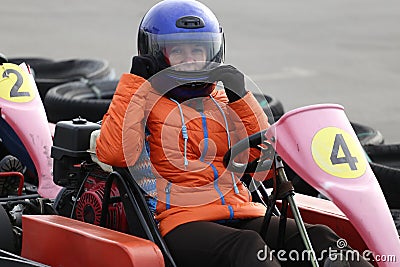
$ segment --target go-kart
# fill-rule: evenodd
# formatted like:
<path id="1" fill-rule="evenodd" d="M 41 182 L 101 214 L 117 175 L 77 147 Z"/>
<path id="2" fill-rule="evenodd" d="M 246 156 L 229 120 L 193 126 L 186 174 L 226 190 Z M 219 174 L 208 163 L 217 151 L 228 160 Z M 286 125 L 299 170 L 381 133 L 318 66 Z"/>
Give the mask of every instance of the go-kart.
<path id="1" fill-rule="evenodd" d="M 4 63 L 0 68 L 0 136 L 1 140 L 0 183 L 0 265 L 23 266 L 176 266 L 173 259 L 157 229 L 157 225 L 147 204 L 144 192 L 126 169 L 106 167 L 96 160 L 91 144 L 100 125 L 78 118 L 74 120 L 58 122 L 55 127 L 54 136 L 47 122 L 46 115 L 33 78 L 27 65 Z M 232 147 L 225 157 L 227 168 L 237 172 L 254 173 L 272 168 L 275 183 L 271 195 L 263 186 L 262 179 L 249 179 L 249 186 L 257 199 L 268 206 L 265 223 L 267 227 L 270 213 L 286 213 L 288 202 L 291 208 L 289 215 L 294 217 L 302 233 L 306 250 L 312 250 L 312 244 L 307 236 L 303 222 L 326 224 L 342 236 L 359 255 L 367 257 L 378 266 L 396 266 L 400 258 L 400 241 L 382 192 L 366 160 L 361 147 L 340 105 L 318 105 L 298 109 L 287 113 L 267 130 L 254 135 Z M 291 187 L 282 194 L 281 185 L 287 183 L 282 159 L 310 184 L 332 201 L 325 200 L 294 193 Z M 262 152 L 259 160 L 249 163 L 236 161 L 236 155 L 250 147 L 259 148 Z M 283 212 L 276 211 L 275 204 L 283 208 Z M 314 267 L 319 265 L 312 256 L 311 261 Z"/>

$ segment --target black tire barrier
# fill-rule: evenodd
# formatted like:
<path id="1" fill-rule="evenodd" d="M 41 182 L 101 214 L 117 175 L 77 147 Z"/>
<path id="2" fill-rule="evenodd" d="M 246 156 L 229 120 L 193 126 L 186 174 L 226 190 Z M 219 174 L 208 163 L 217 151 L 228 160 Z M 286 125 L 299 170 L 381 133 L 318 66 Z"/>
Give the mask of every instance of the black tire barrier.
<path id="1" fill-rule="evenodd" d="M 90 82 L 92 81 L 66 83 L 55 87 L 49 90 L 45 98 L 44 103 L 49 121 L 55 123 L 64 120 L 70 120 L 78 117 L 82 117 L 89 121 L 96 122 L 102 120 L 103 116 L 107 111 L 116 88 L 118 81 L 116 80 L 111 80 L 109 81 L 98 81 Z"/>
<path id="2" fill-rule="evenodd" d="M 398 168 L 400 169 L 400 144 L 382 144 L 380 145 L 370 145 L 362 146 L 372 162 L 379 164 L 384 165 L 389 167 Z M 400 194 L 399 197 L 400 199 Z"/>
<path id="3" fill-rule="evenodd" d="M 353 122 L 351 122 L 351 126 L 352 126 L 360 142 L 363 146 L 368 145 L 379 145 L 384 143 L 384 138 L 382 134 L 377 130 L 371 127 L 361 124 Z"/>
<path id="4" fill-rule="evenodd" d="M 49 90 L 45 98 L 44 103 L 49 121 L 55 123 L 61 120 L 69 120 L 79 116 L 93 122 L 99 121 L 107 111 L 119 80 L 111 80 L 109 81 L 86 81 L 67 83 L 57 86 Z M 262 106 L 267 115 L 271 115 L 271 111 L 273 116 L 269 116 L 270 123 L 277 120 L 283 115 L 284 111 L 282 103 L 277 99 L 267 95 L 255 94 L 256 98 Z"/>
<path id="5" fill-rule="evenodd" d="M 23 62 L 27 63 L 32 68 L 41 99 L 43 100 L 49 89 L 62 84 L 75 81 L 85 80 L 89 80 L 93 81 L 98 80 L 109 80 L 113 79 L 115 75 L 114 70 L 110 68 L 109 64 L 106 60 L 90 59 L 76 59 L 56 61 L 46 58 L 11 58 L 9 61 L 19 65 Z"/>
<path id="6" fill-rule="evenodd" d="M 34 68 L 39 65 L 42 64 L 54 63 L 54 60 L 49 58 L 33 57 L 25 57 L 27 58 L 21 57 L 16 57 L 12 58 L 9 58 L 9 62 L 12 63 L 19 65 L 24 62 L 30 66 L 32 68 Z"/>
<path id="7" fill-rule="evenodd" d="M 400 209 L 400 168 L 396 168 L 372 162 L 369 163 L 380 185 L 387 202 L 390 209 Z M 373 201 L 373 199 L 370 200 Z"/>
<path id="8" fill-rule="evenodd" d="M 391 209 L 391 213 L 397 230 L 400 238 L 400 209 Z"/>
<path id="9" fill-rule="evenodd" d="M 400 144 L 383 144 L 379 145 L 367 145 L 363 147 L 370 160 L 370 165 L 381 187 L 386 199 L 391 209 L 400 209 Z"/>

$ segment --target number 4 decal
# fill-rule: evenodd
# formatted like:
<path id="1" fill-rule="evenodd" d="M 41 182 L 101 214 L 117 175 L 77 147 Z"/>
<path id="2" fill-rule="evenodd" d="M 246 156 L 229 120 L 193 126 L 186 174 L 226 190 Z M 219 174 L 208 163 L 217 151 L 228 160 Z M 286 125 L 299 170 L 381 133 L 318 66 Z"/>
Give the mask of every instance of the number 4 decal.
<path id="1" fill-rule="evenodd" d="M 357 178 L 361 176 L 365 173 L 368 164 L 363 150 L 356 137 L 343 129 L 335 127 L 327 127 L 321 129 L 314 135 L 311 146 L 311 150 L 312 156 L 316 164 L 325 172 L 333 176 L 340 178 Z"/>
<path id="2" fill-rule="evenodd" d="M 352 156 L 342 134 L 336 134 L 330 159 L 332 164 L 334 165 L 339 164 L 348 164 L 351 170 L 357 170 L 356 162 L 357 163 L 358 162 L 357 158 Z M 344 156 L 340 157 L 339 156 L 338 157 L 340 148 L 342 149 Z"/>

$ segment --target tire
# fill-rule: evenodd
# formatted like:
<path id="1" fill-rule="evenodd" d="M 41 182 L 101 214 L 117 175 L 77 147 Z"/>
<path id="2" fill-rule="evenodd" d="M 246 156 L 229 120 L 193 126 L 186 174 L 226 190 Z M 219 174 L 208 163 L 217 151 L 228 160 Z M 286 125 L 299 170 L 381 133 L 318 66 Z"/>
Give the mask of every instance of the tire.
<path id="1" fill-rule="evenodd" d="M 18 65 L 24 62 L 30 66 L 30 67 L 34 68 L 39 65 L 42 64 L 46 64 L 53 63 L 54 61 L 54 60 L 47 58 L 33 57 L 30 57 L 26 58 L 9 58 L 9 62 L 12 63 L 13 63 Z"/>
<path id="2" fill-rule="evenodd" d="M 261 106 L 268 117 L 269 123 L 272 124 L 278 120 L 284 113 L 284 109 L 283 105 L 280 100 L 277 99 L 271 96 L 261 94 L 253 93 L 254 96 L 257 100 Z"/>
<path id="3" fill-rule="evenodd" d="M 49 90 L 45 98 L 44 103 L 49 122 L 55 123 L 64 120 L 70 120 L 79 117 L 79 116 L 89 121 L 96 122 L 102 120 L 103 116 L 107 111 L 116 88 L 119 81 L 115 80 L 110 81 L 88 82 L 71 82 L 57 86 Z"/>
<path id="4" fill-rule="evenodd" d="M 400 209 L 400 168 L 395 168 L 387 166 L 372 162 L 369 163 L 381 187 L 387 202 L 390 209 Z"/>
<path id="5" fill-rule="evenodd" d="M 363 147 L 365 151 L 370 158 L 374 163 L 376 163 L 390 167 L 396 168 L 400 168 L 400 144 L 382 144 L 380 145 L 367 145 Z"/>
<path id="6" fill-rule="evenodd" d="M 400 237 L 400 209 L 391 209 L 391 213 L 394 221 L 395 223 L 395 225 L 399 235 Z"/>
<path id="7" fill-rule="evenodd" d="M 41 99 L 43 100 L 49 89 L 62 84 L 75 81 L 79 81 L 83 79 L 94 81 L 97 80 L 109 80 L 113 79 L 115 75 L 114 70 L 110 69 L 108 62 L 104 60 L 82 59 L 77 59 L 58 61 L 45 58 L 11 58 L 10 61 L 16 64 L 26 62 L 32 69 Z"/>
<path id="8" fill-rule="evenodd" d="M 382 144 L 384 143 L 384 139 L 382 135 L 379 131 L 374 129 L 371 127 L 360 124 L 359 123 L 351 122 L 351 126 L 352 126 L 360 142 L 363 146 L 366 145 L 377 145 Z"/>
<path id="9" fill-rule="evenodd" d="M 0 204 L 0 249 L 3 250 L 13 253 L 16 253 L 16 242 L 15 237 L 13 232 L 13 228 L 9 218 L 4 208 Z"/>
<path id="10" fill-rule="evenodd" d="M 363 147 L 366 153 L 372 162 L 369 163 L 381 187 L 390 208 L 393 209 L 399 209 L 400 207 L 400 144 L 383 144 L 381 145 L 367 145 Z"/>

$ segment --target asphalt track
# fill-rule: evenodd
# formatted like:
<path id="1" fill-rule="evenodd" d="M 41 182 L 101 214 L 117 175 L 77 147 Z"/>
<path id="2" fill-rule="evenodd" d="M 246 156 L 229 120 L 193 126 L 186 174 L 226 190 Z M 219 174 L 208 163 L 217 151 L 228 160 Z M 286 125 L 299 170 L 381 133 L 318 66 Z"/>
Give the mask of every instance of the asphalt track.
<path id="1" fill-rule="evenodd" d="M 286 110 L 317 103 L 337 103 L 343 105 L 350 120 L 370 126 L 380 131 L 384 136 L 386 143 L 400 143 L 400 106 L 397 101 L 400 97 L 400 2 L 395 0 L 380 1 L 376 0 L 307 0 L 303 1 L 293 0 L 280 1 L 266 0 L 235 1 L 221 0 L 203 0 L 219 17 L 226 34 L 226 62 L 235 65 L 253 80 L 263 92 L 281 100 Z M 118 76 L 130 68 L 131 57 L 136 54 L 136 36 L 141 17 L 157 1 L 143 0 L 90 0 L 80 1 L 28 0 L 10 1 L 0 0 L 0 19 L 1 31 L 0 52 L 10 57 L 47 57 L 55 59 L 88 58 L 99 58 L 108 60 Z"/>

